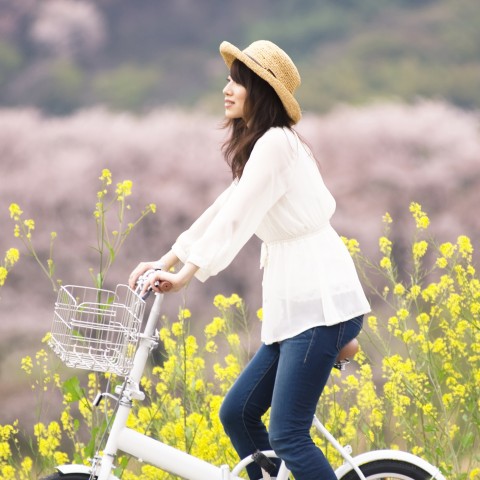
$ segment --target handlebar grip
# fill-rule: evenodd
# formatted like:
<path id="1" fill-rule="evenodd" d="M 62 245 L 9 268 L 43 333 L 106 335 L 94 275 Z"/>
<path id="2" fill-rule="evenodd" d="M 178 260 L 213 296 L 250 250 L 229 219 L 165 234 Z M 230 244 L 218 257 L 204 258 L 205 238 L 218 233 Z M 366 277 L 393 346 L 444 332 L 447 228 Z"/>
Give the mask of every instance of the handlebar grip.
<path id="1" fill-rule="evenodd" d="M 155 282 L 155 286 L 157 286 L 161 292 L 165 293 L 171 290 L 172 286 L 171 282 L 167 281 L 163 281 L 159 282 Z"/>

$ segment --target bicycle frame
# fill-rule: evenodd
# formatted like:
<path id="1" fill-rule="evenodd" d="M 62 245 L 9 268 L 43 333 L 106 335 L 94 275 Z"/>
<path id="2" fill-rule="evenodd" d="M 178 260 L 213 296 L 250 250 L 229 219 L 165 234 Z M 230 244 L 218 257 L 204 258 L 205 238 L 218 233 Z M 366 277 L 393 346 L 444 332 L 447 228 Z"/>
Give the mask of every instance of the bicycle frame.
<path id="1" fill-rule="evenodd" d="M 132 400 L 143 400 L 144 394 L 140 391 L 139 384 L 151 350 L 158 344 L 158 336 L 156 332 L 157 322 L 160 315 L 163 294 L 157 294 L 143 332 L 140 336 L 139 345 L 135 355 L 131 372 L 120 391 L 119 406 L 111 427 L 107 442 L 102 455 L 94 460 L 92 468 L 82 465 L 68 465 L 58 466 L 57 470 L 63 474 L 80 473 L 102 480 L 119 480 L 112 472 L 116 455 L 119 450 L 136 458 L 170 473 L 189 480 L 243 480 L 237 475 L 252 461 L 251 457 L 242 460 L 231 470 L 225 465 L 218 467 L 125 426 L 132 407 Z M 366 480 L 359 466 L 368 461 L 384 459 L 393 459 L 406 460 L 423 468 L 432 475 L 432 479 L 445 480 L 437 468 L 415 456 L 404 452 L 385 450 L 369 452 L 353 458 L 350 454 L 350 446 L 342 447 L 315 416 L 312 423 L 339 452 L 346 461 L 335 473 L 339 478 L 352 469 L 356 471 L 360 480 Z M 286 480 L 290 473 L 283 462 L 276 480 Z M 269 457 L 277 457 L 273 451 L 262 452 Z"/>
<path id="2" fill-rule="evenodd" d="M 126 387 L 123 391 L 119 403 L 119 407 L 112 425 L 103 454 L 99 473 L 95 472 L 99 480 L 109 480 L 115 478 L 111 473 L 113 466 L 113 462 L 118 450 L 122 451 L 150 464 L 176 475 L 193 480 L 202 480 L 206 478 L 222 480 L 226 478 L 223 467 L 218 467 L 126 427 L 126 423 L 132 406 L 132 399 L 142 400 L 144 396 L 138 387 L 151 350 L 157 343 L 156 327 L 160 314 L 163 295 L 156 295 L 155 299 L 143 332 L 140 337 L 139 345 L 134 360 L 132 369 L 126 381 Z"/>

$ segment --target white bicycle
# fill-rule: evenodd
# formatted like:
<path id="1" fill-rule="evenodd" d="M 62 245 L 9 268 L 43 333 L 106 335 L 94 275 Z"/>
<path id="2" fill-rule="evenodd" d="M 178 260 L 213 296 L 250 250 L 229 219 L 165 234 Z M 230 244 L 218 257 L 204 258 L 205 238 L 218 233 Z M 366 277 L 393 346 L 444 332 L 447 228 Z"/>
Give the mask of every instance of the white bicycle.
<path id="1" fill-rule="evenodd" d="M 188 480 L 240 480 L 241 472 L 252 462 L 257 462 L 262 468 L 265 478 L 269 478 L 269 470 L 273 463 L 269 458 L 277 458 L 273 451 L 258 452 L 242 460 L 231 469 L 227 465 L 217 466 L 126 427 L 133 400 L 144 400 L 144 394 L 138 387 L 151 350 L 158 345 L 157 323 L 160 317 L 163 294 L 157 294 L 143 331 L 142 324 L 146 301 L 138 295 L 140 288 L 135 292 L 125 285 L 118 285 L 116 292 L 85 287 L 67 286 L 61 288 L 56 304 L 49 345 L 67 366 L 101 372 L 114 373 L 124 378 L 123 384 L 115 389 L 115 396 L 107 392 L 97 395 L 93 405 L 98 406 L 103 397 L 116 400 L 116 412 L 110 426 L 103 449 L 99 449 L 90 466 L 75 464 L 56 466 L 56 472 L 43 480 L 119 480 L 113 473 L 116 454 L 120 451 L 172 474 Z M 372 451 L 352 457 L 350 447 L 340 445 L 315 416 L 312 424 L 342 456 L 345 462 L 335 472 L 339 480 L 364 480 L 387 479 L 410 480 L 445 479 L 438 468 L 412 454 L 395 450 L 382 450 Z M 276 480 L 287 480 L 291 476 L 283 461 Z"/>

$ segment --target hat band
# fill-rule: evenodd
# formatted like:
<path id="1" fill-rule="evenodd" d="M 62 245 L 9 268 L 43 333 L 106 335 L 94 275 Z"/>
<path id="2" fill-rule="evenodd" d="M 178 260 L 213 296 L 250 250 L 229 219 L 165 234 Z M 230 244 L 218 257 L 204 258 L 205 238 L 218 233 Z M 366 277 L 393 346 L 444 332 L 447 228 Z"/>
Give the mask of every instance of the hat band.
<path id="1" fill-rule="evenodd" d="M 243 52 L 244 54 L 259 66 L 270 73 L 273 77 L 277 78 L 275 74 L 269 69 L 260 64 L 257 60 L 248 54 L 244 52 Z"/>

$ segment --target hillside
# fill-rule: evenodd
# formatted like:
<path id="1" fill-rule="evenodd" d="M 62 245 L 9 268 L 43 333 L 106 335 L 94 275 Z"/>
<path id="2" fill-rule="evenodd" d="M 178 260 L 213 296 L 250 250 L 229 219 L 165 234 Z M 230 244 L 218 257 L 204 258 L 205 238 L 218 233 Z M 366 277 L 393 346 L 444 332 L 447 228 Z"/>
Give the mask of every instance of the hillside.
<path id="1" fill-rule="evenodd" d="M 202 108 L 211 113 L 220 113 L 219 94 L 225 78 L 225 68 L 217 52 L 220 41 L 227 39 L 242 47 L 259 38 L 267 38 L 277 42 L 288 51 L 299 65 L 303 78 L 299 96 L 304 110 L 315 113 L 328 111 L 338 103 L 361 104 L 380 99 L 412 102 L 418 98 L 441 99 L 463 108 L 476 109 L 480 108 L 480 29 L 480 4 L 470 0 L 364 0 L 360 2 L 351 0 L 245 0 L 241 2 L 208 0 L 196 1 L 120 0 L 51 0 L 47 2 L 0 0 L 0 105 L 12 107 L 34 106 L 50 114 L 67 114 L 86 106 L 102 104 L 118 110 L 144 112 L 164 105 Z"/>

